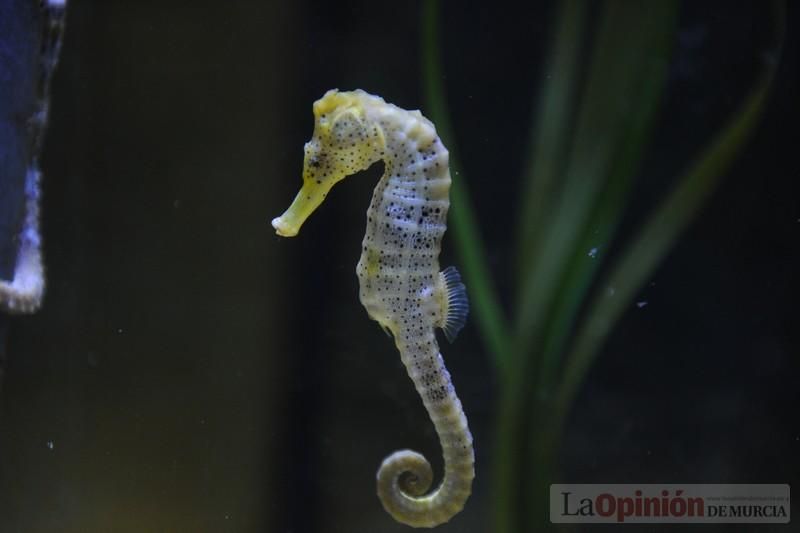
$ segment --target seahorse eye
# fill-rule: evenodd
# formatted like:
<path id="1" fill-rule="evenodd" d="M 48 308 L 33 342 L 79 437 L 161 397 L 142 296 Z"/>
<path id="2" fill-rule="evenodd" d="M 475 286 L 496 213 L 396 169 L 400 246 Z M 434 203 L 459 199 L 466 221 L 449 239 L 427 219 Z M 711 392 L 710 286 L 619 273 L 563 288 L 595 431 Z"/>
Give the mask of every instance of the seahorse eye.
<path id="1" fill-rule="evenodd" d="M 334 119 L 330 132 L 330 141 L 332 146 L 337 147 L 344 147 L 349 146 L 355 141 L 363 137 L 364 126 L 362 120 L 352 111 L 349 110 L 342 113 Z"/>
<path id="2" fill-rule="evenodd" d="M 310 172 L 316 176 L 317 174 L 324 165 L 324 155 L 320 149 L 320 142 L 317 140 L 313 141 L 306 143 L 304 148 L 305 156 L 305 164 L 307 173 Z"/>

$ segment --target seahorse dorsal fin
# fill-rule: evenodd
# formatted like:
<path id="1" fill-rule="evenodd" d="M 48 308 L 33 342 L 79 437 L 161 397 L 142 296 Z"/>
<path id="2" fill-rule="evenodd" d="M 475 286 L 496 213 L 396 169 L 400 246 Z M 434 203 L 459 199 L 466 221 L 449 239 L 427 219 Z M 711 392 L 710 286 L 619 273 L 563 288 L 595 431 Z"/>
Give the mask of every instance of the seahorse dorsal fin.
<path id="1" fill-rule="evenodd" d="M 469 305 L 465 285 L 461 282 L 461 277 L 457 269 L 453 266 L 449 266 L 440 273 L 446 293 L 446 297 L 444 300 L 444 317 L 442 329 L 448 341 L 452 343 L 455 339 L 460 331 L 465 325 L 469 309 Z"/>

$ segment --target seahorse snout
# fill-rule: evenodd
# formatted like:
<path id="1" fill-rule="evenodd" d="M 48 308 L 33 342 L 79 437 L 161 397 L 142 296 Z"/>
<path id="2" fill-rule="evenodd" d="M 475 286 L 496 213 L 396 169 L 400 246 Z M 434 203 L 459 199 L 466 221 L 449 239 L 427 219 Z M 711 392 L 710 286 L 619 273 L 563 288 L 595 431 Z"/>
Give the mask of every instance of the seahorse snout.
<path id="1" fill-rule="evenodd" d="M 331 187 L 331 182 L 326 182 L 318 183 L 314 180 L 304 180 L 304 184 L 287 210 L 280 216 L 272 220 L 272 224 L 278 235 L 286 237 L 292 237 L 297 235 L 302 225 L 307 219 L 319 206 L 324 200 Z"/>
<path id="2" fill-rule="evenodd" d="M 271 223 L 275 229 L 277 234 L 284 237 L 291 237 L 296 236 L 298 232 L 298 228 L 291 225 L 284 220 L 283 216 L 281 216 L 273 219 Z"/>

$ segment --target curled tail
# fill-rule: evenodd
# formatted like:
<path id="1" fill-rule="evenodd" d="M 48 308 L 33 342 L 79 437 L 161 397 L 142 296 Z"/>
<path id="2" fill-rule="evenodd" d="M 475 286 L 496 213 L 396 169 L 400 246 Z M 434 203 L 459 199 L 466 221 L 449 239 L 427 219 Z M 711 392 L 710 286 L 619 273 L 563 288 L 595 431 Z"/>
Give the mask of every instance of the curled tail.
<path id="1" fill-rule="evenodd" d="M 407 347 L 399 345 L 402 359 L 421 397 L 434 425 L 442 447 L 444 462 L 444 476 L 440 485 L 429 493 L 433 478 L 431 466 L 424 456 L 411 450 L 402 450 L 393 453 L 384 460 L 377 473 L 377 493 L 386 511 L 398 521 L 413 527 L 433 527 L 446 522 L 461 510 L 470 494 L 474 471 L 474 458 L 473 441 L 461 403 L 456 394 L 432 333 L 427 339 Z"/>

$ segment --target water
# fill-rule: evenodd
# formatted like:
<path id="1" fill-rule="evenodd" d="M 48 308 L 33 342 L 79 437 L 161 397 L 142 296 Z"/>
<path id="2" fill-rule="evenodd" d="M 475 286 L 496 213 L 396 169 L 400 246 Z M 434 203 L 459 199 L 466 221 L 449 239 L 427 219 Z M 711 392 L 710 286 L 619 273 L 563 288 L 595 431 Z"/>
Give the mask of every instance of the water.
<path id="1" fill-rule="evenodd" d="M 0 531 L 406 532 L 385 513 L 375 495 L 375 473 L 383 457 L 400 447 L 421 451 L 441 473 L 440 449 L 432 426 L 391 342 L 360 306 L 355 273 L 368 205 L 381 165 L 340 184 L 294 240 L 277 238 L 268 222 L 283 211 L 300 185 L 303 148 L 313 129 L 311 104 L 329 88 L 362 88 L 434 119 L 420 75 L 420 13 L 410 4 L 279 2 L 175 5 L 72 0 L 51 106 L 51 122 L 44 146 L 42 228 L 48 289 L 41 312 L 10 320 L 0 407 Z M 789 9 L 786 43 L 769 100 L 753 135 L 693 222 L 626 300 L 625 277 L 606 284 L 613 267 L 673 185 L 744 99 L 774 52 L 769 11 L 756 2 L 739 6 L 683 5 L 677 20 L 662 97 L 614 227 L 590 227 L 575 255 L 590 271 L 588 288 L 564 329 L 563 353 L 568 353 L 590 309 L 591 296 L 623 300 L 621 314 L 582 378 L 559 431 L 551 408 L 558 391 L 541 362 L 546 345 L 533 331 L 523 365 L 511 368 L 526 401 L 507 455 L 500 423 L 507 410 L 512 379 L 501 373 L 475 306 L 475 287 L 465 275 L 473 306 L 470 320 L 453 345 L 439 341 L 475 438 L 476 478 L 465 510 L 437 531 L 502 532 L 498 509 L 510 508 L 521 532 L 547 523 L 547 481 L 594 483 L 798 483 L 800 441 L 796 309 L 800 204 L 791 137 L 781 131 L 796 120 L 796 8 Z M 524 254 L 517 241 L 538 100 L 545 81 L 557 79 L 546 62 L 556 11 L 551 3 L 510 6 L 442 2 L 441 31 L 444 85 L 455 138 L 449 145 L 461 165 L 455 178 L 468 188 L 488 270 L 510 332 L 523 304 L 557 294 L 541 310 L 540 327 L 553 327 L 571 269 L 553 268 L 555 279 L 522 303 L 518 257 Z M 579 202 L 554 197 L 555 220 L 536 227 L 535 238 L 556 228 L 549 245 L 558 250 L 579 218 Z M 440 263 L 466 270 L 454 229 L 454 205 Z M 506 462 L 515 466 L 509 501 L 499 500 L 498 468 Z M 585 63 L 595 56 L 590 32 L 577 47 Z M 587 151 L 614 138 L 605 128 L 592 134 Z M 626 74 L 608 47 L 610 82 Z M 596 33 L 602 10 L 594 6 L 585 22 Z M 626 526 L 632 531 L 658 531 L 660 526 Z M 577 104 L 567 107 L 572 121 L 581 111 Z"/>

